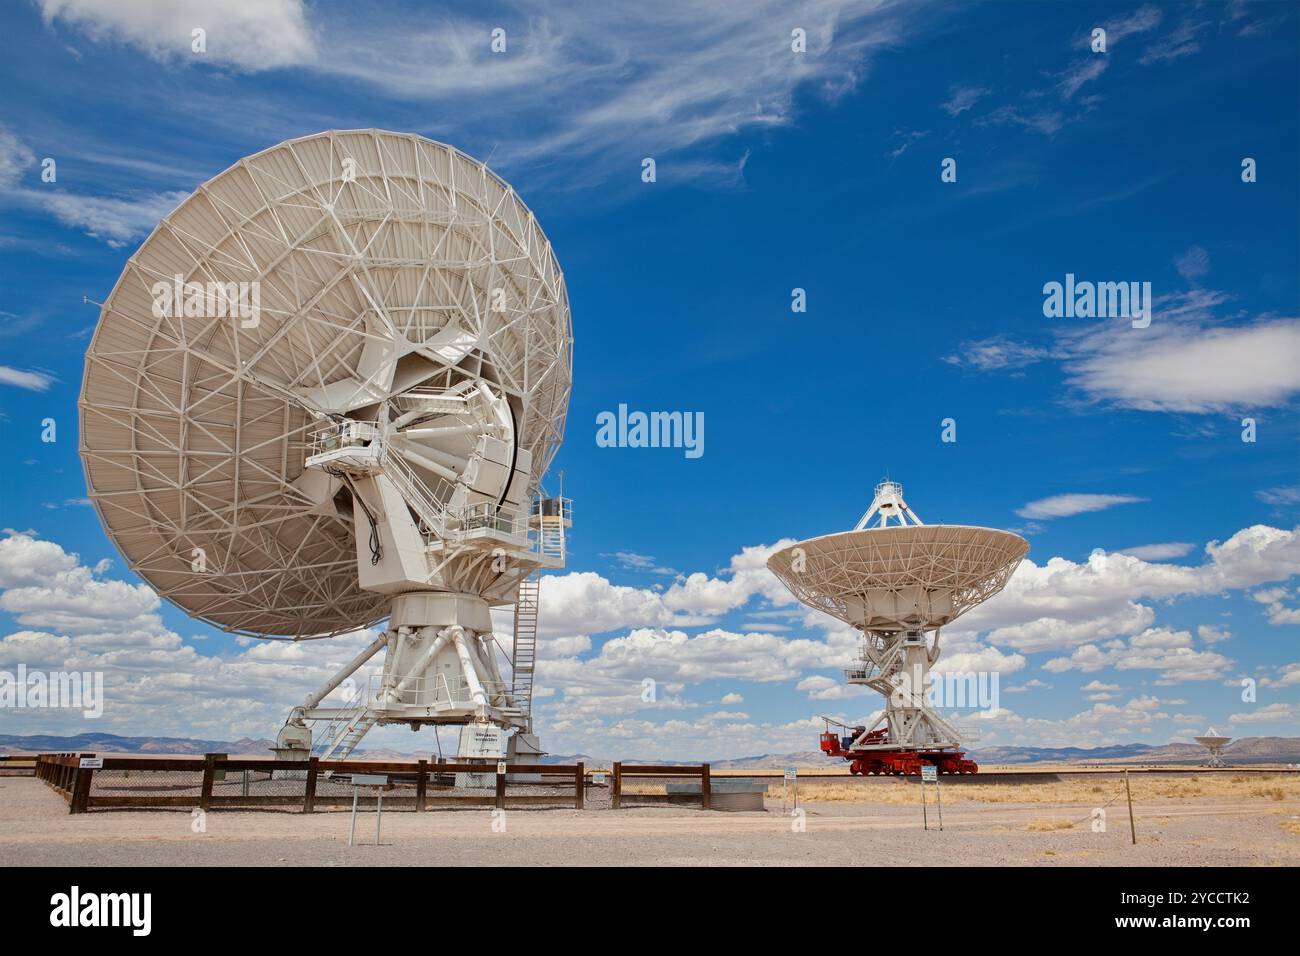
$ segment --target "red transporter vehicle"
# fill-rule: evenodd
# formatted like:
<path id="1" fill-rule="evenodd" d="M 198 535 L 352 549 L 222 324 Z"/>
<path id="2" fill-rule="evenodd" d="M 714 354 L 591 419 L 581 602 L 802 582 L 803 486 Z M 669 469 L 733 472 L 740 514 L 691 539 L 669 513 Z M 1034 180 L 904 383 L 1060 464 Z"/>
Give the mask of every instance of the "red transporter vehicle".
<path id="1" fill-rule="evenodd" d="M 823 716 L 827 728 L 820 736 L 820 749 L 829 756 L 850 760 L 850 772 L 855 775 L 920 775 L 922 765 L 934 765 L 940 774 L 973 774 L 978 772 L 978 763 L 965 758 L 964 751 L 954 750 L 879 749 L 850 749 L 852 745 L 867 729 L 861 726 L 852 728 Z M 867 735 L 861 742 L 863 747 L 875 748 L 888 745 L 888 727 L 883 727 Z M 831 729 L 831 724 L 850 732 L 842 735 Z"/>

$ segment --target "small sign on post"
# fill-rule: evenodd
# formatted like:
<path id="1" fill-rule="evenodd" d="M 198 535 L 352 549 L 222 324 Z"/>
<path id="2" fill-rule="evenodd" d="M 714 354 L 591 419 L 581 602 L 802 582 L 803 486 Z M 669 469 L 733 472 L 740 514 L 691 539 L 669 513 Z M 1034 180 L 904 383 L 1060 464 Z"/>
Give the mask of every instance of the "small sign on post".
<path id="1" fill-rule="evenodd" d="M 348 846 L 354 845 L 355 828 L 359 794 L 361 787 L 373 787 L 377 788 L 378 801 L 377 806 L 375 846 L 380 846 L 383 789 L 388 785 L 389 780 L 387 775 L 353 773 L 350 778 L 354 789 L 354 797 Z"/>
<path id="2" fill-rule="evenodd" d="M 507 771 L 506 769 L 507 765 L 505 761 L 498 761 L 496 766 L 497 770 L 496 771 L 498 775 L 504 775 Z"/>
<path id="3" fill-rule="evenodd" d="M 787 802 L 787 792 L 793 789 L 793 808 L 797 810 L 797 768 L 793 767 L 785 767 L 783 775 L 783 812 L 786 808 Z"/>
<path id="4" fill-rule="evenodd" d="M 939 831 L 943 831 L 941 798 L 937 766 L 930 764 L 922 764 L 921 769 L 921 788 L 923 808 L 923 826 L 928 831 L 928 811 L 926 803 L 925 790 L 926 783 L 934 783 L 938 809 Z"/>

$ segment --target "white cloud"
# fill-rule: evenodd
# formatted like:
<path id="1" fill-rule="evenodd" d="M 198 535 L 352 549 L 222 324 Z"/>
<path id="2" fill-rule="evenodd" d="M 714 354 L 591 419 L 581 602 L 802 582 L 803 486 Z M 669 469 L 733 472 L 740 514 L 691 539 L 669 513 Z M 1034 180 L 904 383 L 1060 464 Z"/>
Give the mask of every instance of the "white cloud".
<path id="1" fill-rule="evenodd" d="M 996 371 L 1006 369 L 1016 370 L 1054 356 L 1051 350 L 1017 343 L 1000 336 L 978 341 L 963 343 L 957 352 L 943 357 L 947 364 L 973 368 L 979 371 Z"/>
<path id="2" fill-rule="evenodd" d="M 1091 55 L 1083 59 L 1079 60 L 1066 70 L 1059 74 L 1058 88 L 1063 99 L 1070 99 L 1084 85 L 1098 78 L 1106 69 L 1109 62 L 1105 56 L 1099 55 Z"/>
<path id="3" fill-rule="evenodd" d="M 295 0 L 146 0 L 129 4 L 106 0 L 42 0 L 46 21 L 71 26 L 99 41 L 127 42 L 166 64 L 209 62 L 249 71 L 298 65 L 319 74 L 324 82 L 357 81 L 391 96 L 435 107 L 512 118 L 494 156 L 497 163 L 550 162 L 560 152 L 619 154 L 631 142 L 656 157 L 744 129 L 783 126 L 793 121 L 797 93 L 804 89 L 832 100 L 859 85 L 876 53 L 898 45 L 908 26 L 909 5 L 892 0 L 814 0 L 801 4 L 794 20 L 783 0 L 754 0 L 745 4 L 700 4 L 686 0 L 661 0 L 653 5 L 549 5 L 544 11 L 520 0 L 507 0 L 490 19 L 438 9 L 384 18 L 359 5 L 310 6 Z M 684 161 L 676 170 L 677 179 L 737 177 L 737 168 Z M 196 24 L 208 30 L 206 59 L 190 53 L 190 31 Z M 796 23 L 807 32 L 807 53 L 792 53 L 790 30 Z M 498 23 L 506 27 L 507 52 L 492 52 L 490 29 Z"/>
<path id="4" fill-rule="evenodd" d="M 1103 339 L 1094 339 L 1084 356 L 1070 365 L 1071 381 L 1094 398 L 1141 410 L 1205 413 L 1241 408 L 1278 406 L 1290 400 L 1300 389 L 1300 321 L 1290 319 L 1260 322 L 1248 326 L 1195 329 L 1172 323 L 1153 324 L 1150 335 L 1129 337 L 1115 332 Z"/>
<path id="5" fill-rule="evenodd" d="M 1291 506 L 1300 504 L 1300 485 L 1295 486 L 1283 486 L 1257 491 L 1255 496 L 1264 503 L 1276 506 Z"/>
<path id="6" fill-rule="evenodd" d="M 1199 625 L 1197 628 L 1197 636 L 1204 644 L 1213 644 L 1222 642 L 1231 639 L 1231 634 L 1228 630 L 1208 625 Z"/>
<path id="7" fill-rule="evenodd" d="M 1232 724 L 1275 723 L 1293 724 L 1300 720 L 1300 708 L 1293 704 L 1278 702 L 1256 708 L 1256 710 L 1231 714 L 1230 720 Z"/>
<path id="8" fill-rule="evenodd" d="M 1053 649 L 1067 649 L 1105 638 L 1136 634 L 1153 626 L 1155 611 L 1140 602 L 1144 599 L 1166 601 L 1187 596 L 1211 595 L 1289 579 L 1300 572 L 1300 528 L 1287 531 L 1262 525 L 1247 527 L 1223 542 L 1210 542 L 1204 550 L 1208 560 L 1195 566 L 1150 562 L 1129 555 L 1096 550 L 1082 564 L 1054 556 L 1042 564 L 1026 558 L 1000 594 L 969 612 L 957 624 L 959 635 L 987 631 L 987 643 L 1027 653 Z M 952 636 L 945 632 L 950 647 Z"/>
<path id="9" fill-rule="evenodd" d="M 1186 18 L 1173 31 L 1149 45 L 1139 61 L 1144 65 L 1160 62 L 1167 62 L 1195 54 L 1202 46 L 1201 33 L 1209 25 L 1208 21 L 1195 21 Z"/>
<path id="10" fill-rule="evenodd" d="M 1109 509 L 1118 505 L 1141 502 L 1145 499 L 1131 495 L 1068 493 L 1037 500 L 1030 502 L 1015 511 L 1019 516 L 1029 519 L 1045 519 L 1070 516 Z"/>
<path id="11" fill-rule="evenodd" d="M 1081 690 L 1097 692 L 1110 692 L 1120 690 L 1119 684 L 1107 684 L 1095 679 L 1084 685 Z"/>
<path id="12" fill-rule="evenodd" d="M 1175 260 L 1175 266 L 1180 275 L 1189 282 L 1197 280 L 1209 272 L 1209 254 L 1203 247 L 1193 246 Z"/>
<path id="13" fill-rule="evenodd" d="M 191 62 L 219 64 L 250 72 L 309 63 L 315 58 L 315 48 L 301 0 L 117 0 L 40 0 L 44 23 L 78 29 L 96 42 L 123 42 L 134 46 L 161 63 Z M 198 27 L 206 32 L 206 53 L 192 53 L 192 31 Z"/>
<path id="14" fill-rule="evenodd" d="M 955 117 L 968 110 L 977 102 L 989 94 L 991 90 L 983 87 L 954 84 L 950 89 L 949 99 L 940 106 L 951 116 Z"/>
<path id="15" fill-rule="evenodd" d="M 1149 31 L 1160 23 L 1163 15 L 1158 7 L 1151 5 L 1144 6 L 1121 18 L 1107 21 L 1102 25 L 1107 32 L 1107 48 L 1128 36 Z M 1090 42 L 1090 36 L 1084 40 L 1084 46 Z"/>
<path id="16" fill-rule="evenodd" d="M 57 192 L 39 195 L 40 201 L 66 226 L 83 230 L 91 237 L 101 239 L 113 248 L 119 248 L 151 231 L 163 217 L 170 213 L 190 195 L 185 190 L 157 193 L 145 193 L 130 197 L 99 197 Z"/>
<path id="17" fill-rule="evenodd" d="M 52 376 L 40 372 L 16 369 L 8 366 L 0 365 L 0 384 L 5 384 L 33 391 L 42 392 L 46 391 L 55 380 Z"/>
<path id="18" fill-rule="evenodd" d="M 548 576 L 542 588 L 542 644 L 537 673 L 538 720 L 549 747 L 583 748 L 592 753 L 623 740 L 647 757 L 732 756 L 750 751 L 757 739 L 769 750 L 809 748 L 808 723 L 767 724 L 739 715 L 740 688 L 723 695 L 699 690 L 713 681 L 783 684 L 794 699 L 874 703 L 873 693 L 843 683 L 837 671 L 857 652 L 857 632 L 826 617 L 788 605 L 745 613 L 800 622 L 814 637 L 725 628 L 712 623 L 720 613 L 784 591 L 763 569 L 764 558 L 778 545 L 742 549 L 719 576 L 699 575 L 675 592 L 616 587 L 592 572 Z M 52 542 L 13 532 L 0 542 L 0 608 L 18 617 L 19 629 L 0 642 L 0 666 L 21 662 L 51 669 L 105 670 L 111 706 L 97 729 L 119 732 L 199 736 L 270 735 L 288 709 L 367 642 L 367 634 L 309 643 L 222 641 L 217 656 L 203 656 L 162 622 L 158 600 L 147 587 L 105 578 L 105 564 L 90 568 Z M 1027 668 L 1027 654 L 1052 648 L 1064 651 L 1045 671 L 1146 671 L 1157 684 L 1223 677 L 1232 661 L 1193 642 L 1190 632 L 1154 626 L 1154 611 L 1137 602 L 1258 587 L 1300 574 L 1300 532 L 1255 526 L 1205 548 L 1206 560 L 1196 567 L 1151 563 L 1129 555 L 1094 552 L 1085 564 L 1054 557 L 1041 566 L 1024 561 L 1005 590 L 945 632 L 937 670 L 1015 673 Z M 995 723 L 1009 734 L 1041 735 L 1076 734 L 1075 744 L 1106 736 L 1112 715 L 1127 706 L 1057 723 L 1004 713 Z M 409 734 L 381 731 L 372 743 L 410 749 Z M 27 730 L 56 731 L 57 715 L 43 714 Z M 610 628 L 622 632 L 599 647 L 589 636 Z M 1096 681 L 1083 694 L 1112 694 L 1115 684 Z M 1286 597 L 1270 587 L 1254 592 L 1265 597 Z M 1015 689 L 1047 686 L 1036 677 Z M 647 681 L 653 682 L 654 700 L 643 699 Z M 861 723 L 862 713 L 841 716 Z"/>
<path id="19" fill-rule="evenodd" d="M 24 171 L 35 163 L 36 157 L 32 150 L 9 128 L 0 123 L 0 190 L 12 189 L 17 185 Z"/>
<path id="20" fill-rule="evenodd" d="M 1027 112 L 1014 105 L 1006 104 L 976 122 L 982 125 L 1011 125 L 1030 129 L 1049 137 L 1060 131 L 1066 124 L 1067 120 L 1059 110 L 1044 110 Z"/>
<path id="21" fill-rule="evenodd" d="M 1132 637 L 1128 642 L 1116 641 L 1104 648 L 1089 643 L 1078 647 L 1067 657 L 1054 658 L 1043 664 L 1043 669 L 1054 674 L 1077 669 L 1088 674 L 1109 666 L 1119 671 L 1136 670 L 1154 670 L 1158 672 L 1157 683 L 1209 680 L 1224 677 L 1233 663 L 1231 659 L 1212 651 L 1198 651 L 1193 648 L 1191 634 L 1186 631 L 1175 631 L 1165 628 L 1152 628 Z"/>

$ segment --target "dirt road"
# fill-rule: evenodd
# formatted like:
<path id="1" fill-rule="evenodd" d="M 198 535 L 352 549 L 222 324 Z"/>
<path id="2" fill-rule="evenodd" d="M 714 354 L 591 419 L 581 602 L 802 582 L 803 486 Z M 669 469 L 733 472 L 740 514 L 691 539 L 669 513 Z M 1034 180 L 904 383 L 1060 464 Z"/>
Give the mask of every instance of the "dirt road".
<path id="1" fill-rule="evenodd" d="M 1277 802 L 1214 797 L 1153 800 L 1137 809 L 1138 846 L 1131 846 L 1126 810 L 1110 807 L 1104 832 L 1092 831 L 1090 805 L 996 804 L 963 803 L 944 809 L 944 832 L 921 830 L 921 807 L 856 803 L 806 804 L 801 819 L 782 813 L 780 800 L 769 799 L 765 813 L 726 813 L 664 807 L 621 810 L 509 810 L 503 818 L 484 810 L 385 813 L 381 846 L 346 846 L 349 814 L 218 811 L 205 815 L 206 832 L 193 832 L 197 821 L 189 811 L 120 811 L 70 815 L 62 798 L 31 778 L 0 778 L 0 857 L 6 865 L 299 865 L 332 866 L 425 864 L 642 865 L 1078 865 L 1247 866 L 1300 865 L 1300 801 Z M 359 815 L 358 840 L 374 840 L 374 813 Z"/>

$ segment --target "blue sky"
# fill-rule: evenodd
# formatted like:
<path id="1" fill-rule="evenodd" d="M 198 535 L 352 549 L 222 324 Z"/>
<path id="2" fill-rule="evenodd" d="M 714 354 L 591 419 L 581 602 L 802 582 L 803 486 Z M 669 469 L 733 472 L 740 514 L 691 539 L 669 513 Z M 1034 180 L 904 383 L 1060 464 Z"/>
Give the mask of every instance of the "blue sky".
<path id="1" fill-rule="evenodd" d="M 851 636 L 788 602 L 761 563 L 776 541 L 850 528 L 887 473 L 925 520 L 1013 528 L 1030 539 L 1029 562 L 1004 594 L 945 635 L 948 658 L 1000 673 L 1003 712 L 981 724 L 981 743 L 1081 744 L 1182 739 L 1212 723 L 1237 735 L 1295 734 L 1300 716 L 1300 415 L 1300 237 L 1300 21 L 1294 3 L 751 3 L 718 10 L 691 5 L 382 4 L 263 3 L 49 1 L 6 4 L 0 104 L 0 421 L 9 458 L 0 485 L 10 556 L 0 559 L 0 666 L 92 666 L 109 671 L 110 710 L 90 730 L 270 736 L 291 704 L 353 645 L 249 646 L 164 607 L 123 566 L 84 499 L 75 413 L 83 355 L 102 300 L 148 229 L 193 189 L 244 155 L 318 129 L 379 127 L 418 132 L 482 158 L 518 189 L 547 231 L 566 274 L 576 339 L 573 401 L 557 468 L 577 505 L 568 572 L 544 584 L 541 726 L 549 750 L 715 757 L 812 747 L 819 712 L 861 718 L 875 703 L 839 688 L 837 666 L 854 652 Z M 1070 274 L 1092 281 L 1150 281 L 1156 304 L 1149 329 L 1112 319 L 1043 317 L 1043 285 Z M 619 407 L 705 413 L 705 454 L 595 446 L 595 415 Z M 70 731 L 85 723 L 59 713 L 0 712 L 5 732 Z M 654 706 L 639 701 L 644 676 L 665 688 Z M 192 27 L 207 29 L 208 53 L 190 52 Z M 1108 29 L 1106 53 L 1089 50 L 1091 29 Z M 790 52 L 794 27 L 808 31 L 808 53 Z M 507 52 L 490 52 L 490 31 L 507 30 Z M 41 182 L 43 158 L 57 160 L 57 183 Z M 657 182 L 641 182 L 642 158 L 656 159 Z M 941 442 L 941 420 L 956 419 L 957 442 Z M 807 312 L 791 312 L 792 289 L 806 290 Z M 1258 681 L 1257 700 L 1242 701 L 1241 678 Z M 58 441 L 40 441 L 44 418 L 57 421 Z M 1257 182 L 1241 181 L 1244 157 L 1256 160 Z M 1256 420 L 1256 442 L 1242 442 L 1242 418 Z M 957 160 L 956 183 L 939 178 L 947 157 Z"/>

